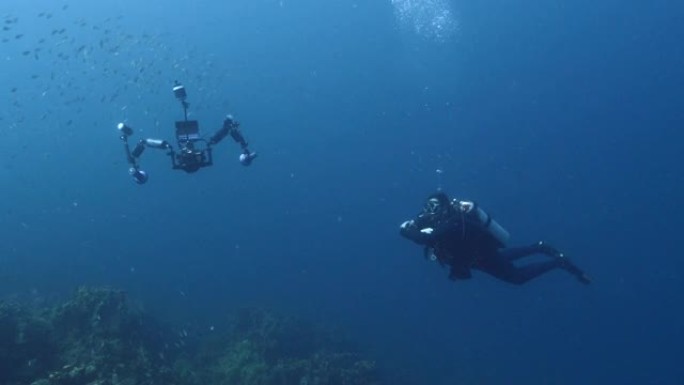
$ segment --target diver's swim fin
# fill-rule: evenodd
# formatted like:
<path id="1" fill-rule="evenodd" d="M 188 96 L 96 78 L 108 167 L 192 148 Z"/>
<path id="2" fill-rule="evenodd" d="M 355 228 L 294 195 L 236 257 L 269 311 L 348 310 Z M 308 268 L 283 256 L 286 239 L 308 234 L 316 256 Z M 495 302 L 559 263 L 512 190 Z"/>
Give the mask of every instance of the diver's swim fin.
<path id="1" fill-rule="evenodd" d="M 584 284 L 590 284 L 591 280 L 589 276 L 583 271 L 575 265 L 565 256 L 560 256 L 562 257 L 558 257 L 560 261 L 562 268 L 570 273 L 576 277 L 578 281 Z"/>
<path id="2" fill-rule="evenodd" d="M 564 253 L 552 246 L 545 242 L 541 241 L 533 246 L 541 253 L 557 259 L 560 263 L 560 267 L 567 271 L 576 277 L 578 281 L 584 284 L 591 284 L 591 279 L 585 272 L 580 269 L 569 260 Z"/>
<path id="3" fill-rule="evenodd" d="M 586 273 L 582 272 L 580 274 L 576 275 L 576 277 L 578 280 L 580 282 L 586 285 L 590 284 L 592 281 L 591 279 Z"/>

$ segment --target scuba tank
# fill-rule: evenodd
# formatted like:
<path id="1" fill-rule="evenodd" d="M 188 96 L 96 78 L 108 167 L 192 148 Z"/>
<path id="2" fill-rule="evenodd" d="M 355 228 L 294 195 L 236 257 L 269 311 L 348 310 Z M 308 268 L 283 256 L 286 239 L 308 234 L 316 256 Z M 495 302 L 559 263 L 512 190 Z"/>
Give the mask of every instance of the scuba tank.
<path id="1" fill-rule="evenodd" d="M 509 232 L 505 229 L 486 212 L 473 202 L 461 201 L 458 204 L 466 215 L 474 222 L 483 229 L 491 236 L 503 246 L 505 246 L 510 237 Z"/>

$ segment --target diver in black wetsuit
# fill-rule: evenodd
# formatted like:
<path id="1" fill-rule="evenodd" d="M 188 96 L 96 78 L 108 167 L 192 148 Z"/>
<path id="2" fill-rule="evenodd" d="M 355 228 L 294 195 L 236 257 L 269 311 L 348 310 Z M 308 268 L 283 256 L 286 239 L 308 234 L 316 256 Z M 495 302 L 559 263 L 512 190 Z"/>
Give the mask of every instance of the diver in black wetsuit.
<path id="1" fill-rule="evenodd" d="M 442 192 L 437 192 L 429 197 L 423 210 L 416 218 L 402 223 L 400 230 L 401 235 L 425 247 L 425 256 L 450 268 L 449 277 L 454 280 L 471 278 L 471 269 L 481 270 L 501 280 L 514 284 L 523 284 L 549 271 L 556 269 L 564 269 L 586 285 L 590 283 L 589 277 L 562 253 L 553 247 L 543 242 L 523 247 L 505 247 L 510 234 L 474 203 L 467 201 L 451 200 Z M 523 266 L 516 266 L 513 261 L 535 254 L 542 254 L 552 258 L 547 261 L 531 263 Z"/>

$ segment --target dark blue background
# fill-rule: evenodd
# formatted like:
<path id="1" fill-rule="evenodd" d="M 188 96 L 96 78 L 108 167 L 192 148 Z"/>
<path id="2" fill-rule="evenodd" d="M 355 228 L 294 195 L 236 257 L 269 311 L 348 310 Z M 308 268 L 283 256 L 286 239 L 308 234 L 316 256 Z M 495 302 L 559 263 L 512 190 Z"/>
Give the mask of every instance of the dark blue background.
<path id="1" fill-rule="evenodd" d="M 684 175 L 681 170 L 684 72 L 684 10 L 678 1 L 504 1 L 450 2 L 459 30 L 441 41 L 418 34 L 394 15 L 392 2 L 277 0 L 169 2 L 68 2 L 69 6 L 10 0 L 0 6 L 2 17 L 19 19 L 4 35 L 0 101 L 3 197 L 1 207 L 0 292 L 37 301 L 64 296 L 79 285 L 109 285 L 127 290 L 158 316 L 202 332 L 236 308 L 251 305 L 266 306 L 342 327 L 364 346 L 390 376 L 388 383 L 437 384 L 674 384 L 684 382 L 682 335 L 684 281 L 680 251 Z M 514 287 L 479 273 L 468 282 L 449 282 L 444 271 L 422 259 L 421 249 L 397 236 L 398 223 L 416 213 L 425 196 L 440 185 L 452 195 L 477 200 L 512 232 L 514 244 L 546 239 L 567 251 L 596 281 L 585 288 L 560 271 L 521 287 Z M 190 176 L 170 171 L 164 155 L 148 151 L 142 162 L 151 179 L 143 188 L 130 182 L 115 125 L 122 119 L 137 129 L 136 135 L 169 138 L 180 110 L 169 89 L 175 78 L 186 83 L 193 115 L 209 134 L 229 111 L 242 121 L 245 135 L 261 156 L 249 170 L 238 166 L 236 145 L 225 143 L 217 150 L 215 167 Z"/>

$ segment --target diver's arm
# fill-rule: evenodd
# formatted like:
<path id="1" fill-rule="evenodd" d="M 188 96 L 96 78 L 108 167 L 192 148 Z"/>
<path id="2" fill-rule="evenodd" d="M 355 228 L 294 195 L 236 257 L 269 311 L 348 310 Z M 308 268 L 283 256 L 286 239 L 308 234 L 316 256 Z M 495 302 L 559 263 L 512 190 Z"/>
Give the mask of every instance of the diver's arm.
<path id="1" fill-rule="evenodd" d="M 423 228 L 422 229 L 417 226 L 414 220 L 409 220 L 404 222 L 400 226 L 400 235 L 413 241 L 418 244 L 423 245 L 431 245 L 435 242 L 435 238 L 434 229 L 429 227 Z"/>

